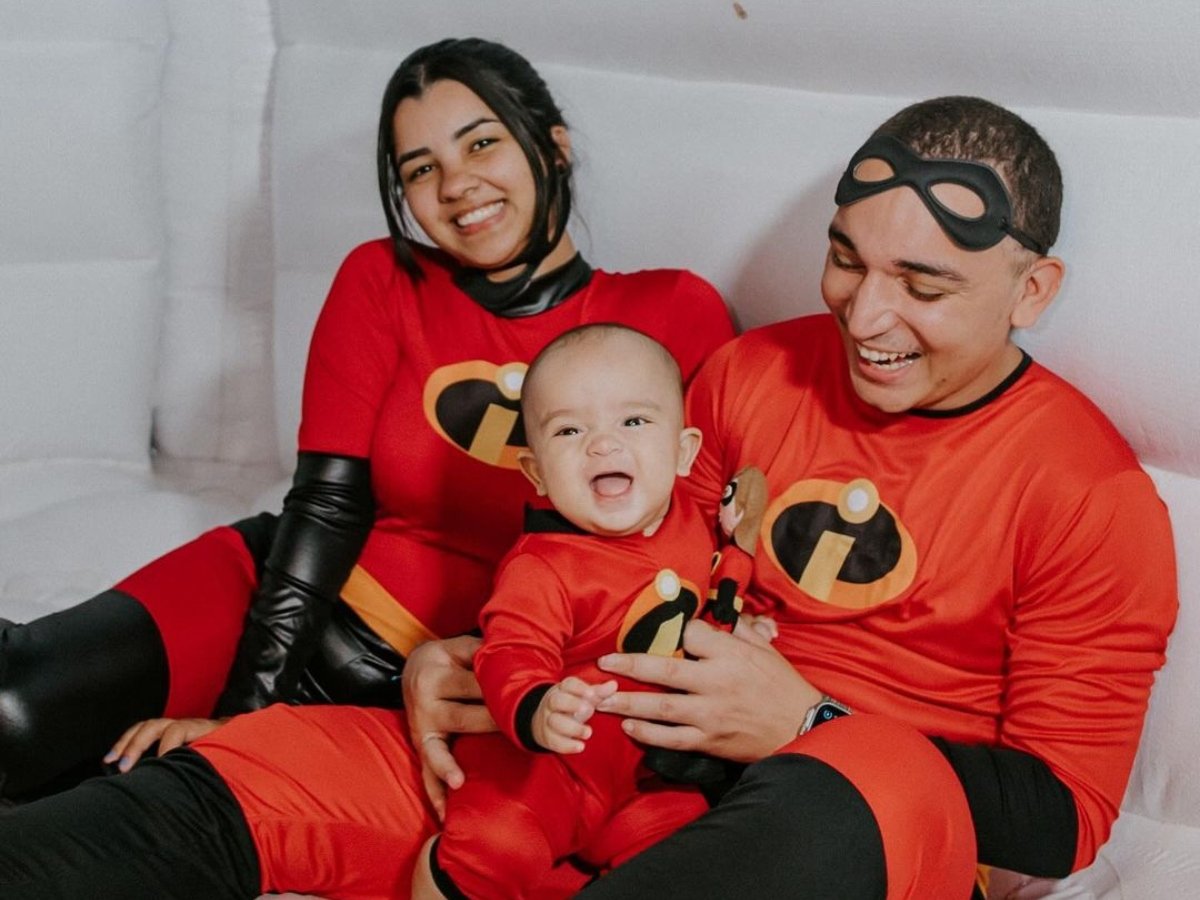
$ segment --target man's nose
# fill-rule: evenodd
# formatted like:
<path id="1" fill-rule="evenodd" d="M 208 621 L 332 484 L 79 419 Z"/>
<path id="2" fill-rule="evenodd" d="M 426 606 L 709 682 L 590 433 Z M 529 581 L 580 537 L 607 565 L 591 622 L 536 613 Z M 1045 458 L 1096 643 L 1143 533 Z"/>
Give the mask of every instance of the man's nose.
<path id="1" fill-rule="evenodd" d="M 846 317 L 846 325 L 851 335 L 859 339 L 864 339 L 887 332 L 895 323 L 896 286 L 892 280 L 884 274 L 868 272 L 859 283 L 851 298 Z"/>

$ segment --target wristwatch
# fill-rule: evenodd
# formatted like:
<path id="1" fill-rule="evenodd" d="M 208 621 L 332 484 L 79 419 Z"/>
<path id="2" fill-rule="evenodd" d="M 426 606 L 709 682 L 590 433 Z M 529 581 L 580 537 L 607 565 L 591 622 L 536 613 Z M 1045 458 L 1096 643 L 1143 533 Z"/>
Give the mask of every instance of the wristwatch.
<path id="1" fill-rule="evenodd" d="M 852 711 L 849 707 L 827 695 L 823 695 L 807 712 L 797 735 L 801 736 L 819 725 L 839 717 L 850 715 Z"/>

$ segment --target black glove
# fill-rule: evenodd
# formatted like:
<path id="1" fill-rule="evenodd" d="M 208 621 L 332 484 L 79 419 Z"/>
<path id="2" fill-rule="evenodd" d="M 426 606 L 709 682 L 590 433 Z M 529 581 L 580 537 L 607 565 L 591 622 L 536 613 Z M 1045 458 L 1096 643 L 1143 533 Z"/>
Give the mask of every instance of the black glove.
<path id="1" fill-rule="evenodd" d="M 373 523 L 374 505 L 368 459 L 307 452 L 300 452 L 292 487 L 285 499 L 275 536 L 251 605 L 226 685 L 214 711 L 219 717 L 261 708 L 277 701 L 290 701 L 303 669 L 314 650 L 344 584 L 358 558 Z"/>

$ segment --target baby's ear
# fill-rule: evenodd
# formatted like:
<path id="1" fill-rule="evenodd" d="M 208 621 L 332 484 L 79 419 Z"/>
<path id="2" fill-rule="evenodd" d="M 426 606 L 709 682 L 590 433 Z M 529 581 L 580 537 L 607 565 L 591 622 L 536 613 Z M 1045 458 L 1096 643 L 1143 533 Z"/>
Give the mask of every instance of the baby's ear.
<path id="1" fill-rule="evenodd" d="M 702 441 L 702 433 L 697 427 L 685 427 L 680 434 L 680 453 L 677 468 L 677 475 L 682 477 L 688 475 L 699 451 Z"/>
<path id="2" fill-rule="evenodd" d="M 539 496 L 546 496 L 546 491 L 541 477 L 540 468 L 533 452 L 527 448 L 518 451 L 517 456 L 518 465 L 525 476 L 534 486 Z"/>

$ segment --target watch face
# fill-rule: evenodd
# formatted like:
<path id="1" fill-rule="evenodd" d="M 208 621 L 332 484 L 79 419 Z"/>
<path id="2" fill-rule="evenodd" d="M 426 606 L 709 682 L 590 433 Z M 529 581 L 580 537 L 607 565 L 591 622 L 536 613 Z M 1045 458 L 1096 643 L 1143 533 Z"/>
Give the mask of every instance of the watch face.
<path id="1" fill-rule="evenodd" d="M 826 702 L 820 704 L 817 708 L 813 723 L 813 727 L 836 718 L 848 715 L 847 711 L 831 703 Z"/>

